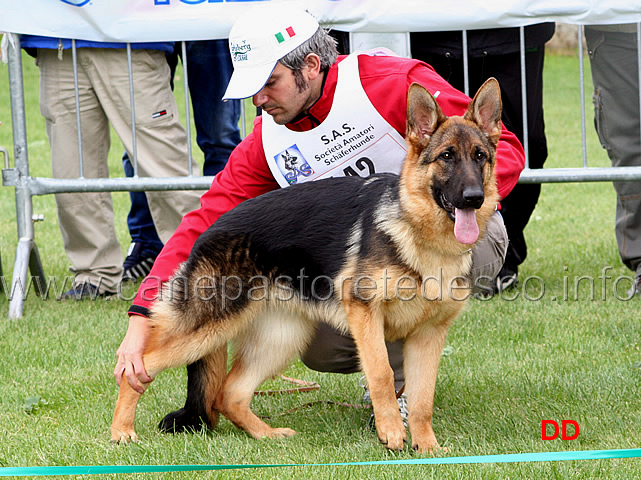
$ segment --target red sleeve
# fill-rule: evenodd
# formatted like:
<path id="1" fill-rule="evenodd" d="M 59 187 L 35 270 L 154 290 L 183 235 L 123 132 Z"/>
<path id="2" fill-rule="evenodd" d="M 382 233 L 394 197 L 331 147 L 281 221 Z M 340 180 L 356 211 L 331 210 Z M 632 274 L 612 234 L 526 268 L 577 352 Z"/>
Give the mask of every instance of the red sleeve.
<path id="1" fill-rule="evenodd" d="M 435 97 L 444 114 L 448 116 L 464 114 L 471 99 L 450 85 L 427 64 L 417 61 L 409 62 L 405 59 L 390 57 L 385 61 L 381 61 L 381 57 L 359 56 L 359 66 L 363 86 L 370 100 L 382 116 L 403 135 L 405 134 L 406 118 L 407 92 L 411 83 L 416 82 L 427 88 Z M 517 137 L 503 126 L 497 150 L 497 163 L 495 169 L 500 197 L 504 199 L 516 184 L 525 164 L 525 156 L 523 148 Z"/>
<path id="2" fill-rule="evenodd" d="M 262 146 L 261 121 L 257 117 L 253 132 L 244 139 L 233 151 L 226 166 L 215 178 L 210 188 L 201 198 L 201 207 L 185 215 L 181 223 L 164 247 L 155 261 L 150 273 L 141 284 L 129 312 L 131 314 L 148 315 L 148 309 L 156 297 L 160 284 L 168 280 L 182 262 L 187 259 L 196 240 L 205 231 L 222 215 L 244 201 L 278 188 L 278 184 L 274 179 L 267 164 Z"/>

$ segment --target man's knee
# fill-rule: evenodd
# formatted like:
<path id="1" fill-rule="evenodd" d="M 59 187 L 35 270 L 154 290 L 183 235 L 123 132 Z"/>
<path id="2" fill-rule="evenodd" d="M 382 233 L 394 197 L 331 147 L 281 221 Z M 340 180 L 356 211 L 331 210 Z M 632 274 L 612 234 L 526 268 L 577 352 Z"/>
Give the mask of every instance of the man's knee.
<path id="1" fill-rule="evenodd" d="M 302 362 L 309 368 L 313 370 L 323 372 L 348 374 L 361 371 L 360 363 L 355 343 L 351 336 L 342 334 L 337 330 L 326 324 L 321 323 L 308 348 L 301 355 Z M 394 374 L 395 389 L 400 390 L 404 383 L 403 364 L 403 341 L 396 341 L 395 343 L 386 343 L 389 362 Z"/>
<path id="2" fill-rule="evenodd" d="M 355 344 L 353 340 L 350 336 L 341 334 L 339 331 L 324 323 L 320 323 L 308 347 L 301 355 L 301 359 L 306 366 L 314 371 L 337 373 L 353 373 L 360 370 L 360 366 Z"/>

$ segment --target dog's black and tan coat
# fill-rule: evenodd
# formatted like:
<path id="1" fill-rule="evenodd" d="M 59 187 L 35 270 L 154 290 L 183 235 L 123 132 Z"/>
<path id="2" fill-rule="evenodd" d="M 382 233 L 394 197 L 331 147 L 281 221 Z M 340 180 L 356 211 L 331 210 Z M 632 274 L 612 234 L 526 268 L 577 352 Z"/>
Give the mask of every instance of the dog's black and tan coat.
<path id="1" fill-rule="evenodd" d="M 264 380 L 281 372 L 296 355 L 306 348 L 318 321 L 325 321 L 353 336 L 370 390 L 378 437 L 390 449 L 402 449 L 407 436 L 395 398 L 393 375 L 383 343 L 404 338 L 404 368 L 412 445 L 424 453 L 438 446 L 432 427 L 433 400 L 438 366 L 448 327 L 460 312 L 469 293 L 470 248 L 484 232 L 498 201 L 494 170 L 496 146 L 501 132 L 501 104 L 498 83 L 492 78 L 481 87 L 463 117 L 445 117 L 432 96 L 421 86 L 413 83 L 408 93 L 406 138 L 409 150 L 400 176 L 385 174 L 364 179 L 353 177 L 324 180 L 288 187 L 245 202 L 226 214 L 198 239 L 190 256 L 163 291 L 153 308 L 151 333 L 143 359 L 151 377 L 168 368 L 198 362 L 188 396 L 195 411 L 213 428 L 220 412 L 255 438 L 292 436 L 295 432 L 287 428 L 271 428 L 249 409 L 254 391 Z M 111 429 L 113 441 L 135 440 L 134 417 L 140 395 L 123 380 Z M 234 344 L 235 358 L 231 371 L 226 370 L 226 342 Z"/>

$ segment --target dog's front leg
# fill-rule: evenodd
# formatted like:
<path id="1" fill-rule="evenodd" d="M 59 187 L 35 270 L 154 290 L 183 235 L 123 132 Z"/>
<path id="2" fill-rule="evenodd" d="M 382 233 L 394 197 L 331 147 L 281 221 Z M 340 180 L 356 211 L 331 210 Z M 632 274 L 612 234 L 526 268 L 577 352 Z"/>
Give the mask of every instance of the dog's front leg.
<path id="1" fill-rule="evenodd" d="M 405 391 L 408 401 L 408 408 L 409 412 L 408 421 L 413 448 L 422 453 L 431 453 L 439 447 L 433 429 L 432 422 L 433 406 L 437 372 L 447 332 L 448 322 L 443 322 L 437 325 L 425 325 L 405 339 L 404 347 L 404 357 Z"/>
<path id="2" fill-rule="evenodd" d="M 395 394 L 393 370 L 390 366 L 385 344 L 383 319 L 381 314 L 374 311 L 359 301 L 346 302 L 346 310 L 349 327 L 357 348 L 362 368 L 365 374 L 373 407 L 378 438 L 389 450 L 402 450 L 406 439 L 406 431 L 401 418 Z"/>

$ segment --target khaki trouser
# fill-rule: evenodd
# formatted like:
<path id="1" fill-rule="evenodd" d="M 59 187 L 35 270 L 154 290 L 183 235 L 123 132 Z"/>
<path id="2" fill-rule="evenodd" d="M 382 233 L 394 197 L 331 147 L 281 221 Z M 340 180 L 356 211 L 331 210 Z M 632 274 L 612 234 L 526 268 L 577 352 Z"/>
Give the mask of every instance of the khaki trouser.
<path id="1" fill-rule="evenodd" d="M 337 330 L 325 323 L 320 323 L 316 333 L 310 345 L 300 359 L 310 368 L 317 371 L 337 373 L 354 373 L 360 371 L 360 366 L 355 344 L 351 337 L 342 334 Z M 487 288 L 497 275 L 503 264 L 508 246 L 508 238 L 502 218 L 500 214 L 495 213 L 489 222 L 486 236 L 472 249 L 473 263 L 471 274 L 471 281 L 474 293 L 487 293 Z M 404 385 L 403 362 L 403 341 L 387 344 L 390 365 L 394 372 L 396 389 L 399 390 Z"/>
<path id="2" fill-rule="evenodd" d="M 108 178 L 107 156 L 110 145 L 110 122 L 128 152 L 133 159 L 133 139 L 131 125 L 130 91 L 126 49 L 79 48 L 77 52 L 79 97 L 83 160 L 83 177 L 88 178 Z M 188 174 L 186 133 L 179 121 L 176 104 L 169 82 L 169 69 L 163 52 L 154 50 L 132 50 L 132 63 L 137 132 L 136 143 L 139 177 L 184 176 Z M 65 250 L 72 264 L 76 285 L 87 281 L 105 290 L 114 291 L 122 273 L 122 252 L 115 234 L 111 193 L 56 194 L 59 223 Z M 36 61 L 40 69 L 40 106 L 50 141 L 53 178 L 80 178 L 72 52 L 65 50 L 61 61 L 56 50 L 39 49 Z M 199 206 L 199 191 L 158 191 L 146 193 L 156 228 L 163 243 L 169 239 L 185 214 Z M 198 175 L 198 168 L 194 163 L 193 172 Z"/>

